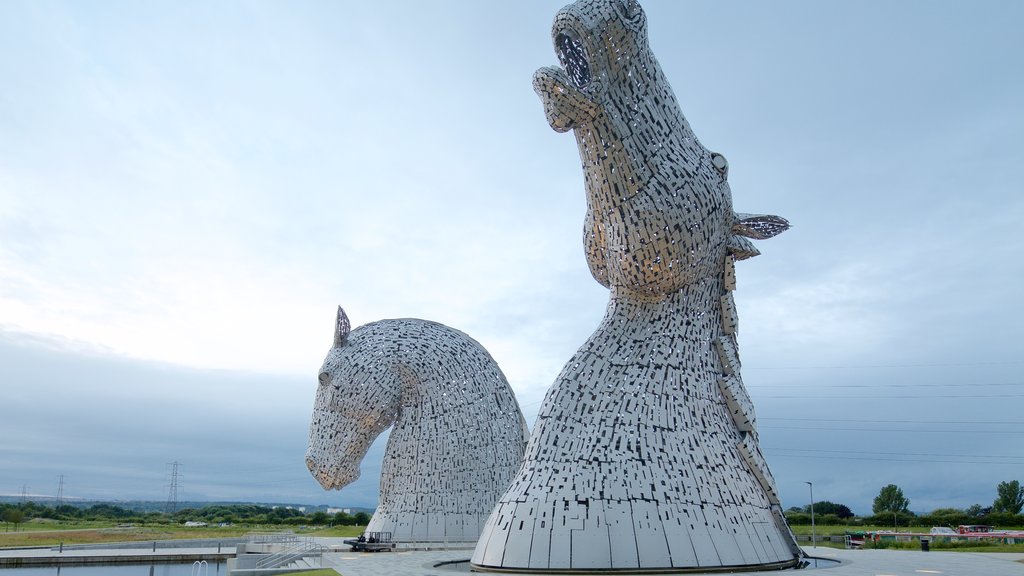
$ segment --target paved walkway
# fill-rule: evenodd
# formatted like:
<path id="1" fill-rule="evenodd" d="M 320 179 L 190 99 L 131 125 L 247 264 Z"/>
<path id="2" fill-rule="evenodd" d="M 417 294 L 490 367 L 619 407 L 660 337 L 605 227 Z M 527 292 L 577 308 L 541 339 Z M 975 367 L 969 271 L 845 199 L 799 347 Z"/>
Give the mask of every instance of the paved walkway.
<path id="1" fill-rule="evenodd" d="M 157 547 L 155 551 L 151 548 L 99 549 L 77 549 L 41 548 L 0 549 L 0 568 L 15 566 L 44 566 L 111 563 L 190 562 L 198 560 L 224 560 L 235 555 L 235 547 L 220 546 L 207 547 L 165 548 Z"/>
<path id="2" fill-rule="evenodd" d="M 1024 576 L 1024 553 L 971 553 L 934 551 L 844 550 L 820 547 L 805 549 L 813 556 L 842 561 L 839 565 L 823 569 L 802 571 L 798 573 L 807 576 L 925 576 L 931 575 L 954 576 Z M 468 573 L 467 564 L 435 568 L 436 563 L 457 560 L 469 560 L 470 551 L 430 551 L 426 552 L 365 553 L 338 552 L 323 554 L 323 566 L 334 569 L 344 576 L 455 576 Z M 66 550 L 62 552 L 47 548 L 0 550 L 0 566 L 19 562 L 23 565 L 57 564 L 66 565 L 96 561 L 115 562 L 189 561 L 219 557 L 217 547 L 209 548 L 144 549 Z M 791 571 L 744 572 L 747 576 L 783 576 Z M 234 548 L 223 547 L 220 555 L 233 555 Z M 325 545 L 338 545 L 334 539 L 323 539 Z M 628 576 L 624 572 L 616 576 Z"/>
<path id="3" fill-rule="evenodd" d="M 781 576 L 788 574 L 835 576 L 1024 576 L 1024 554 L 901 551 L 887 550 L 843 550 L 820 547 L 806 549 L 814 556 L 842 561 L 839 565 L 829 568 L 797 572 L 783 571 L 743 572 L 750 576 Z M 466 565 L 447 567 L 434 567 L 436 563 L 469 558 L 470 554 L 465 552 L 399 552 L 366 554 L 354 553 L 340 553 L 324 554 L 323 566 L 333 568 L 343 576 L 454 576 L 467 573 Z M 627 576 L 624 572 L 615 576 Z"/>

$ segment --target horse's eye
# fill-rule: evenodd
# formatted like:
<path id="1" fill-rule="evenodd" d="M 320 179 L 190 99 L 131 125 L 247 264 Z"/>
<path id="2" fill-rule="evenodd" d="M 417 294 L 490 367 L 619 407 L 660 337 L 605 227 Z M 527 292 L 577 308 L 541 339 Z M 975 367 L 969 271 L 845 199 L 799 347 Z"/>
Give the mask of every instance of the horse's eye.
<path id="1" fill-rule="evenodd" d="M 330 374 L 326 372 L 321 372 L 319 375 L 319 381 L 321 385 L 325 385 L 329 383 L 331 379 Z"/>
<path id="2" fill-rule="evenodd" d="M 614 7 L 618 10 L 623 17 L 630 20 L 636 17 L 640 11 L 640 7 L 637 0 L 620 0 L 614 3 Z"/>

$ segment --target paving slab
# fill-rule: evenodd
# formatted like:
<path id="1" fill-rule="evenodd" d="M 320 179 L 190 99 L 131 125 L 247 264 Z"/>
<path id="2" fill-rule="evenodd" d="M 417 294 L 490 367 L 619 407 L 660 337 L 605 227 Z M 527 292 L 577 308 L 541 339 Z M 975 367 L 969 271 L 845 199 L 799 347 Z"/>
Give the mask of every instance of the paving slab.
<path id="1" fill-rule="evenodd" d="M 831 576 L 1024 576 L 1024 554 L 1008 553 L 986 553 L 898 551 L 894 550 L 844 550 L 823 548 L 806 548 L 810 556 L 841 561 L 838 565 L 827 568 L 808 569 L 797 572 L 791 570 L 742 572 L 750 576 L 784 576 L 788 574 Z M 466 566 L 436 567 L 438 563 L 469 559 L 469 554 L 457 551 L 428 551 L 423 552 L 365 553 L 332 553 L 323 555 L 324 568 L 333 568 L 343 576 L 454 576 L 467 573 Z M 630 576 L 629 572 L 615 572 L 616 576 Z M 526 576 L 536 576 L 535 572 Z"/>
<path id="2" fill-rule="evenodd" d="M 975 553 L 932 551 L 927 552 L 896 550 L 845 550 L 821 547 L 805 549 L 810 556 L 841 561 L 833 567 L 799 571 L 802 576 L 931 576 L 1024 576 L 1024 553 Z M 323 554 L 323 567 L 334 569 L 343 576 L 455 576 L 469 573 L 466 564 L 437 567 L 438 563 L 462 560 L 467 561 L 470 555 L 467 551 L 404 551 L 373 553 L 335 552 Z M 102 562 L 146 562 L 208 560 L 234 555 L 234 548 L 223 547 L 219 555 L 217 547 L 209 548 L 141 549 L 65 550 L 61 552 L 48 548 L 16 549 L 0 549 L 0 565 L 65 565 Z M 741 573 L 750 576 L 783 576 L 793 571 L 758 571 Z M 320 543 L 336 547 L 340 542 L 326 541 Z M 630 573 L 616 573 L 616 576 L 630 576 Z"/>

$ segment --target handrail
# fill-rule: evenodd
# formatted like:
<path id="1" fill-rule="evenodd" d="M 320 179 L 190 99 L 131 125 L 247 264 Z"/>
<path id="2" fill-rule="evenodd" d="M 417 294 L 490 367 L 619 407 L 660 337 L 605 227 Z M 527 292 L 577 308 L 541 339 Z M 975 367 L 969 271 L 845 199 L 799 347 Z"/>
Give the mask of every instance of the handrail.
<path id="1" fill-rule="evenodd" d="M 257 561 L 256 566 L 257 569 L 269 568 L 275 568 L 283 566 L 294 561 L 308 556 L 321 555 L 325 547 L 318 544 L 310 538 L 301 538 L 295 537 L 295 543 L 278 552 L 272 554 Z"/>
<path id="2" fill-rule="evenodd" d="M 245 535 L 249 543 L 275 543 L 294 542 L 298 540 L 298 537 L 292 532 L 252 532 Z"/>

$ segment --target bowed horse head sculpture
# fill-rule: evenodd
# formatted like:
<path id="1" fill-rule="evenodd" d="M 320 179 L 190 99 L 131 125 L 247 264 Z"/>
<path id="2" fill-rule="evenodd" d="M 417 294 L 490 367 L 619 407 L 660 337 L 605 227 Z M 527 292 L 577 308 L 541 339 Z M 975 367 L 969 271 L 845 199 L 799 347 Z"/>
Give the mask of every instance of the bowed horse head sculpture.
<path id="1" fill-rule="evenodd" d="M 441 324 L 417 319 L 381 320 L 352 330 L 346 314 L 339 306 L 335 324 L 334 342 L 320 371 L 306 460 L 309 470 L 324 489 L 340 489 L 359 478 L 359 466 L 371 444 L 386 428 L 392 427 L 381 470 L 380 501 L 367 532 L 391 532 L 393 542 L 442 542 L 453 547 L 476 541 L 484 520 L 520 463 L 526 438 L 526 427 L 515 397 L 499 367 L 481 345 L 467 335 Z"/>

